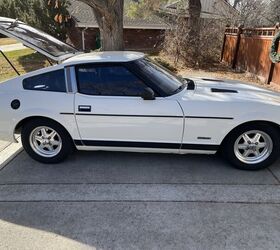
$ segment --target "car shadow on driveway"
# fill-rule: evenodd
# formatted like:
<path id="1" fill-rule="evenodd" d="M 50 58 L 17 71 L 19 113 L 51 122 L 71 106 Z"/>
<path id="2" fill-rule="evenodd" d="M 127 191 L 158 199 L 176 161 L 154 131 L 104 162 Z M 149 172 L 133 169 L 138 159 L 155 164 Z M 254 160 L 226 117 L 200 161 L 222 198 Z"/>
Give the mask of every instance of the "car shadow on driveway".
<path id="1" fill-rule="evenodd" d="M 135 153 L 107 152 L 77 152 L 70 157 L 63 163 L 52 165 L 42 164 L 32 160 L 24 151 L 9 164 L 0 172 L 0 184 L 15 183 L 37 183 L 41 184 L 46 183 L 116 183 L 134 183 L 145 184 L 149 183 L 160 184 L 169 183 L 184 184 L 184 183 L 215 184 L 278 184 L 277 180 L 273 177 L 270 170 L 255 171 L 243 171 L 235 169 L 218 156 L 196 155 L 151 154 Z"/>
<path id="2" fill-rule="evenodd" d="M 236 170 L 216 156 L 194 155 L 147 154 L 108 152 L 77 152 L 62 164 L 52 165 L 44 165 L 30 159 L 24 151 L 0 171 L 0 233 L 1 237 L 0 249 L 8 246 L 13 249 L 206 249 L 257 249 L 260 245 L 264 249 L 272 249 L 280 244 L 279 229 L 280 205 L 271 203 L 266 198 L 259 202 L 230 202 L 219 197 L 232 198 L 238 191 L 245 192 L 244 197 L 254 196 L 254 190 L 265 190 L 259 196 L 268 195 L 266 190 L 278 191 L 277 174 L 272 174 L 270 169 L 254 172 Z M 173 201 L 162 199 L 154 201 L 145 199 L 150 195 L 163 197 L 181 192 L 177 197 L 184 197 L 184 192 L 193 198 Z M 198 200 L 208 187 L 212 190 L 208 192 L 217 200 L 205 201 Z M 22 199 L 4 201 L 4 194 L 12 197 L 15 191 L 21 193 Z M 84 197 L 91 196 L 90 192 L 94 193 L 100 200 L 88 200 Z M 37 196 L 36 192 L 40 193 L 40 200 L 28 199 Z M 113 200 L 106 200 L 99 197 L 111 196 Z M 146 190 L 152 190 L 153 194 L 145 195 Z M 272 168 L 278 169 L 279 162 Z M 247 191 L 251 186 L 255 186 L 251 191 Z M 129 200 L 129 196 L 139 198 Z M 24 190 L 33 190 L 30 194 Z M 63 197 L 66 199 L 52 198 L 54 197 Z"/>

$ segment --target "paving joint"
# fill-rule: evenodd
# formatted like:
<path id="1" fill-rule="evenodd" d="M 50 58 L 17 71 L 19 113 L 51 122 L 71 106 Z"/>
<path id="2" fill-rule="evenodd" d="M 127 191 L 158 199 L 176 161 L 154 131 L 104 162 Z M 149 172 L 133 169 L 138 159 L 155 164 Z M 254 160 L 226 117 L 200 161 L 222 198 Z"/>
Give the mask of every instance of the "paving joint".
<path id="1" fill-rule="evenodd" d="M 223 204 L 234 204 L 255 205 L 280 205 L 280 202 L 264 202 L 234 201 L 214 201 L 208 200 L 210 201 L 201 200 L 203 201 L 197 200 L 182 201 L 174 200 L 175 201 L 169 200 L 166 201 L 162 200 L 31 200 L 25 201 L 27 200 L 7 200 L 5 201 L 0 201 L 0 205 L 2 203 L 197 203 L 204 204 L 202 203 Z"/>
<path id="2" fill-rule="evenodd" d="M 22 145 L 21 142 L 17 143 L 12 143 L 3 148 L 0 153 L 0 171 L 2 171 L 8 164 L 9 163 L 23 151 Z M 19 140 L 20 141 L 20 137 Z"/>
<path id="3" fill-rule="evenodd" d="M 268 170 L 274 178 L 278 183 L 277 185 L 279 185 L 280 184 L 280 180 L 279 179 L 270 168 L 270 167 L 267 168 Z"/>

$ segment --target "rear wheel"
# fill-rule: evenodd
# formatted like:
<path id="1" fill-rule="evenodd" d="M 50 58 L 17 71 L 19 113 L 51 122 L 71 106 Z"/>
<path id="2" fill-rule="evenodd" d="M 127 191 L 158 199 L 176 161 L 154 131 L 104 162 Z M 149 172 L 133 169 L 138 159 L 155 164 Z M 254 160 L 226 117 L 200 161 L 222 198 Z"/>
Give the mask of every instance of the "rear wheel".
<path id="1" fill-rule="evenodd" d="M 279 142 L 280 138 L 279 133 L 277 129 L 270 125 L 262 124 L 249 124 L 238 128 L 233 131 L 229 136 L 226 141 L 225 146 L 225 151 L 227 159 L 236 167 L 240 169 L 249 170 L 258 170 L 267 167 L 273 163 L 278 158 L 280 150 L 280 144 Z"/>
<path id="2" fill-rule="evenodd" d="M 63 127 L 54 121 L 42 118 L 43 119 L 35 119 L 30 121 L 23 126 L 22 131 L 22 140 L 23 146 L 27 153 L 34 159 L 40 162 L 45 163 L 58 163 L 62 161 L 69 155 L 73 148 L 72 140 L 69 135 Z"/>

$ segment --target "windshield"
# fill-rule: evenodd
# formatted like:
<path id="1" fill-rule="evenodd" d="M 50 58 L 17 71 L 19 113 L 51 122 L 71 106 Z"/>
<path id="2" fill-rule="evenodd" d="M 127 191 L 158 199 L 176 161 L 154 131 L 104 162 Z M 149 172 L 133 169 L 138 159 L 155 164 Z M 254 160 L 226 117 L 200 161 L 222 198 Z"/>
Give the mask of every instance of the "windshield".
<path id="1" fill-rule="evenodd" d="M 28 46 L 29 45 L 33 46 L 41 50 L 54 57 L 58 58 L 61 56 L 68 54 L 74 54 L 78 52 L 75 48 L 55 38 L 48 34 L 31 27 L 21 22 L 15 21 L 14 22 L 10 21 L 4 21 L 0 20 L 0 34 L 2 30 L 5 35 L 13 37 L 20 40 Z"/>
<path id="2" fill-rule="evenodd" d="M 182 90 L 185 85 L 184 80 L 180 78 L 174 74 L 170 71 L 159 64 L 146 57 L 135 61 L 135 62 L 140 70 L 144 74 L 155 83 L 155 87 L 156 87 L 158 92 L 161 93 L 165 93 L 165 97 L 166 96 L 172 95 Z"/>

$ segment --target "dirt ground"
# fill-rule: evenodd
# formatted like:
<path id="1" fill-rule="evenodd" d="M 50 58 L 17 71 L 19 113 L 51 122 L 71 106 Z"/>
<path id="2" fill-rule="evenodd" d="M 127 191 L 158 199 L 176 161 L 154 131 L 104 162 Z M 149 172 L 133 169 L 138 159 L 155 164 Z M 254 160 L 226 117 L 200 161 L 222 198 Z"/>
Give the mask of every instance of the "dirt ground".
<path id="1" fill-rule="evenodd" d="M 240 81 L 253 84 L 258 85 L 262 87 L 267 88 L 274 91 L 280 92 L 280 85 L 276 84 L 266 84 L 261 82 L 258 78 L 253 76 L 248 73 L 244 72 L 238 72 L 233 70 L 229 68 L 225 65 L 221 64 L 216 67 L 208 69 L 209 70 L 199 69 L 186 68 L 178 70 L 178 74 L 185 76 L 194 77 L 203 77 L 207 76 L 212 78 L 225 79 L 239 80 Z"/>
<path id="2" fill-rule="evenodd" d="M 237 71 L 232 69 L 226 65 L 222 63 L 217 63 L 205 66 L 202 68 L 191 68 L 184 66 L 180 64 L 174 65 L 173 61 L 168 57 L 161 54 L 156 56 L 152 56 L 152 58 L 164 66 L 168 68 L 172 71 L 174 71 L 178 74 L 185 77 L 208 77 L 222 79 L 229 79 L 236 80 L 260 86 L 264 88 L 267 88 L 274 91 L 280 92 L 280 84 L 268 84 L 264 83 L 254 75 L 244 72 Z"/>

